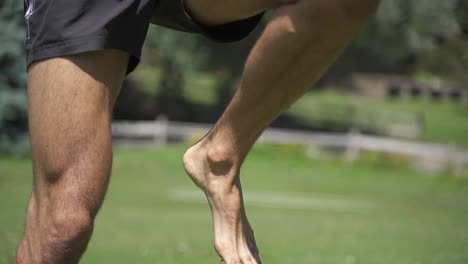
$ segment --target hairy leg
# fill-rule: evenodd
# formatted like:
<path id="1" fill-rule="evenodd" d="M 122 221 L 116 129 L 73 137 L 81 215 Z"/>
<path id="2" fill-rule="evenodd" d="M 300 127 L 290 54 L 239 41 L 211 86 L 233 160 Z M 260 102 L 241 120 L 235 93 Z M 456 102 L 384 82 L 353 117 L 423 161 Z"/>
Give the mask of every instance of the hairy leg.
<path id="1" fill-rule="evenodd" d="M 221 117 L 210 132 L 198 143 L 187 151 L 184 157 L 186 171 L 196 184 L 205 192 L 212 211 L 215 233 L 215 247 L 218 253 L 228 264 L 239 263 L 260 263 L 252 232 L 243 207 L 241 186 L 239 176 L 240 167 L 250 149 L 262 132 L 280 113 L 286 109 L 313 85 L 347 45 L 355 34 L 375 12 L 378 6 L 378 0 L 298 0 L 293 3 L 282 5 L 276 8 L 265 30 L 248 57 L 245 67 L 241 84 L 234 97 Z M 210 14 L 200 8 L 197 16 L 209 22 Z M 220 22 L 218 13 L 212 23 Z M 249 1 L 235 1 L 238 6 L 245 6 L 240 3 Z M 198 0 L 187 0 L 194 2 Z M 209 0 L 199 0 L 205 2 Z"/>
<path id="2" fill-rule="evenodd" d="M 77 263 L 85 250 L 92 233 L 94 219 L 103 200 L 107 187 L 111 169 L 111 134 L 110 127 L 111 105 L 119 90 L 124 78 L 128 61 L 128 55 L 122 51 L 109 50 L 79 54 L 67 57 L 51 59 L 34 64 L 30 69 L 28 75 L 29 120 L 33 165 L 33 189 L 27 209 L 25 230 L 17 252 L 15 263 Z"/>

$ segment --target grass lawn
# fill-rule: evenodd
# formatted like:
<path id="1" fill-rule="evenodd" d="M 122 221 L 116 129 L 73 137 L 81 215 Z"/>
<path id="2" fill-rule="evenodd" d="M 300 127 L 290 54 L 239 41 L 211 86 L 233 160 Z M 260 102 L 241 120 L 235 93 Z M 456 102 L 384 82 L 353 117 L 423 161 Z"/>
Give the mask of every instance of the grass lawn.
<path id="1" fill-rule="evenodd" d="M 242 172 L 247 201 L 247 209 L 254 227 L 264 263 L 271 264 L 355 263 L 422 264 L 435 264 L 468 263 L 468 181 L 455 178 L 449 175 L 425 176 L 403 166 L 374 162 L 362 162 L 350 165 L 336 159 L 308 160 L 301 151 L 293 148 L 258 146 L 249 157 Z M 115 151 L 113 176 L 105 204 L 97 219 L 94 235 L 82 263 L 139 263 L 190 264 L 220 263 L 213 249 L 210 216 L 208 206 L 201 201 L 182 169 L 180 160 L 185 146 L 172 146 L 161 150 L 119 148 Z M 24 210 L 31 183 L 29 159 L 0 158 L 0 263 L 10 263 L 22 229 Z"/>

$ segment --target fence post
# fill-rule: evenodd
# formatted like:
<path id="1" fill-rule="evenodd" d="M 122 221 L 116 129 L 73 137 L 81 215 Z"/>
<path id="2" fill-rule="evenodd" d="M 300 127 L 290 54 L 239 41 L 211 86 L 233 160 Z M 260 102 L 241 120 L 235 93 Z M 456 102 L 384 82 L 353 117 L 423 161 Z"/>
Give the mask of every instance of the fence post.
<path id="1" fill-rule="evenodd" d="M 154 143 L 156 146 L 163 147 L 167 145 L 168 139 L 168 131 L 169 121 L 166 115 L 160 115 L 154 121 L 155 125 L 154 136 L 153 134 Z"/>
<path id="2" fill-rule="evenodd" d="M 353 128 L 348 135 L 348 138 L 346 144 L 345 160 L 350 163 L 354 163 L 355 161 L 359 159 L 360 153 L 359 143 L 356 141 L 359 141 L 359 130 L 354 128 Z"/>
<path id="3" fill-rule="evenodd" d="M 461 97 L 462 101 L 461 99 L 463 105 L 468 105 L 468 89 L 462 89 L 462 96 L 461 94 L 462 99 Z"/>
<path id="4" fill-rule="evenodd" d="M 451 167 L 455 176 L 461 176 L 463 172 L 464 167 L 462 154 L 457 151 L 457 147 L 454 143 L 450 143 L 448 147 L 448 159 L 447 163 L 449 168 Z"/>

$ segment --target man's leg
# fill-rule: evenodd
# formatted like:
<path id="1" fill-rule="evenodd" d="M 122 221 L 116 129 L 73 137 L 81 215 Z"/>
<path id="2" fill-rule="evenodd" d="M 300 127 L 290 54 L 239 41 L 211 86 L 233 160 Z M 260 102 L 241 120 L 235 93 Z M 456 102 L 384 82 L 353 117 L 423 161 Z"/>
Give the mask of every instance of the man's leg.
<path id="1" fill-rule="evenodd" d="M 17 251 L 15 263 L 77 263 L 85 250 L 92 233 L 94 219 L 103 200 L 107 187 L 111 169 L 111 132 L 110 128 L 111 106 L 121 86 L 126 72 L 128 57 L 126 53 L 114 50 L 108 50 L 52 59 L 37 63 L 30 68 L 28 76 L 29 118 L 33 165 L 33 188 L 27 210 L 24 234 Z"/>
<path id="2" fill-rule="evenodd" d="M 375 12 L 378 6 L 378 0 L 298 0 L 293 3 L 282 5 L 276 8 L 266 28 L 247 59 L 241 85 L 224 113 L 207 136 L 187 151 L 184 157 L 184 164 L 187 172 L 193 180 L 206 194 L 212 211 L 215 234 L 215 247 L 218 253 L 228 264 L 241 263 L 259 263 L 254 237 L 245 214 L 242 199 L 242 192 L 239 177 L 240 166 L 252 146 L 264 129 L 283 111 L 287 108 L 313 85 L 347 45 L 355 34 Z M 277 1 L 258 0 L 254 1 L 231 1 L 187 0 L 187 4 L 193 14 L 200 20 L 210 24 L 223 23 L 223 12 L 230 13 L 225 16 L 231 19 L 235 16 L 243 18 L 242 11 L 250 15 L 261 10 L 248 10 L 249 3 L 253 8 L 275 6 Z M 204 9 L 200 2 L 209 6 L 209 2 L 217 2 L 218 9 L 215 15 L 210 15 L 210 9 Z M 242 12 L 237 12 L 236 5 L 241 8 Z M 224 2 L 228 7 L 222 8 Z"/>

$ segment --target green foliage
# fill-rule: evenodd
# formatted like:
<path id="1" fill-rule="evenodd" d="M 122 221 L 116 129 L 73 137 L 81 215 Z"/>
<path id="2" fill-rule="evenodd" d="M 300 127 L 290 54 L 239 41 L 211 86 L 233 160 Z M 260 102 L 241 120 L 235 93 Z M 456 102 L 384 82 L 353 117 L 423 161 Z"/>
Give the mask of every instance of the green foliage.
<path id="1" fill-rule="evenodd" d="M 2 43 L 0 46 L 0 90 L 13 89 L 21 89 L 25 87 L 26 81 L 24 57 L 23 43 L 25 34 L 22 16 L 22 7 L 21 2 L 14 0 L 5 0 L 0 6 L 0 43 Z"/>
<path id="2" fill-rule="evenodd" d="M 357 122 L 358 125 L 364 125 L 371 117 L 382 119 L 377 121 L 372 125 L 378 125 L 382 122 L 390 122 L 390 118 L 382 117 L 386 112 L 391 113 L 400 113 L 404 115 L 420 115 L 424 121 L 424 128 L 421 135 L 418 139 L 431 142 L 452 143 L 459 146 L 468 147 L 468 107 L 461 104 L 455 104 L 414 99 L 403 102 L 399 101 L 381 101 L 369 100 L 355 96 L 351 96 L 330 92 L 310 92 L 298 101 L 289 111 L 289 113 L 303 118 L 304 122 L 310 122 L 313 126 L 320 122 L 328 122 L 337 126 L 343 127 L 350 122 L 349 117 L 340 118 L 345 110 L 352 108 L 356 109 L 356 113 L 360 113 L 363 119 Z M 316 106 L 326 106 L 322 109 Z"/>
<path id="3" fill-rule="evenodd" d="M 418 62 L 415 68 L 417 69 L 423 69 L 428 72 L 438 75 L 449 81 L 457 81 L 465 85 L 465 88 L 468 88 L 468 39 L 460 38 L 452 38 L 448 40 L 435 51 L 425 52 Z"/>
<path id="4" fill-rule="evenodd" d="M 454 36 L 449 36 L 436 50 L 423 52 L 415 68 L 418 70 L 424 69 L 424 71 L 430 72 L 438 75 L 447 80 L 454 80 L 460 82 L 468 89 L 468 74 L 467 76 L 468 68 L 468 1 L 464 0 L 458 0 L 455 10 L 455 18 L 460 28 L 461 34 Z"/>
<path id="5" fill-rule="evenodd" d="M 149 31 L 144 49 L 142 61 L 146 69 L 150 68 L 159 70 L 161 78 L 153 84 L 156 88 L 151 88 L 145 87 L 145 90 L 158 91 L 159 95 L 175 97 L 182 97 L 184 93 L 184 88 L 186 76 L 192 72 L 200 69 L 206 62 L 208 52 L 206 46 L 202 45 L 200 40 L 196 35 L 179 32 L 157 26 L 152 26 Z M 136 74 L 144 77 L 144 74 Z M 155 79 L 149 76 L 149 79 Z M 143 81 L 145 84 L 149 81 Z"/>
<path id="6" fill-rule="evenodd" d="M 147 38 L 144 48 L 142 63 L 145 69 L 151 68 L 154 69 L 158 68 L 157 72 L 161 77 L 157 82 L 153 82 L 154 88 L 143 88 L 148 91 L 158 91 L 158 94 L 167 95 L 178 97 L 187 97 L 186 93 L 191 93 L 186 89 L 192 89 L 192 80 L 205 79 L 205 75 L 211 75 L 216 85 L 217 95 L 216 102 L 224 99 L 226 89 L 231 89 L 243 67 L 244 59 L 251 48 L 260 31 L 258 30 L 246 39 L 237 43 L 227 44 L 221 44 L 213 42 L 198 34 L 190 34 L 176 31 L 156 26 L 151 26 Z M 147 84 L 155 79 L 147 75 L 139 73 L 140 69 L 137 69 L 135 76 L 148 78 L 142 82 Z M 202 75 L 200 78 L 193 75 Z"/>
<path id="7" fill-rule="evenodd" d="M 468 1 L 464 0 L 458 0 L 456 7 L 455 13 L 457 21 L 461 28 L 465 36 L 463 37 L 468 38 Z"/>
<path id="8" fill-rule="evenodd" d="M 22 13 L 23 6 L 21 1 L 13 0 L 3 0 L 0 4 L 0 44 L 0 83 L 0 153 L 5 152 L 27 152 L 25 140 L 26 116 L 27 107 L 26 90 L 25 58 L 23 44 L 25 34 Z"/>
<path id="9" fill-rule="evenodd" d="M 171 61 L 186 71 L 191 71 L 200 69 L 206 62 L 209 51 L 207 47 L 203 45 L 199 36 L 195 35 L 176 31 L 157 26 L 151 26 L 146 39 L 145 48 L 145 56 L 143 56 L 143 62 L 152 65 L 160 65 L 160 59 L 164 57 L 169 57 Z"/>
<path id="10" fill-rule="evenodd" d="M 438 40 L 455 36 L 460 32 L 458 24 L 454 16 L 455 1 L 451 0 L 444 1 L 432 0 L 382 0 L 377 16 L 375 18 L 355 41 L 351 49 L 366 49 L 369 56 L 374 56 L 375 67 L 380 64 L 394 71 L 401 71 L 400 67 L 404 67 L 407 60 L 411 57 L 417 56 L 423 52 L 435 50 L 438 46 Z M 376 59 L 379 63 L 375 63 Z"/>
<path id="11" fill-rule="evenodd" d="M 467 69 L 458 55 L 468 50 L 464 42 L 458 42 L 463 26 L 467 20 L 465 12 L 459 10 L 466 9 L 466 1 L 449 0 L 445 1 L 429 0 L 382 0 L 378 14 L 361 33 L 325 78 L 331 78 L 340 77 L 352 71 L 379 72 L 393 72 L 409 74 L 423 70 L 433 75 L 440 75 L 445 78 L 464 81 L 462 74 Z M 224 104 L 226 99 L 237 82 L 243 66 L 244 60 L 265 23 L 267 17 L 256 31 L 246 40 L 237 43 L 220 45 L 211 42 L 198 35 L 182 33 L 153 26 L 149 33 L 143 63 L 159 68 L 163 78 L 156 85 L 160 88 L 154 89 L 167 94 L 186 94 L 185 88 L 191 86 L 191 83 L 186 84 L 188 75 L 205 74 L 211 74 L 221 76 L 217 82 L 217 104 Z M 442 44 L 447 40 L 459 43 L 448 47 Z M 446 57 L 444 49 L 451 49 L 451 54 Z M 438 67 L 437 60 L 443 60 L 442 66 Z M 456 74 L 446 74 L 453 71 L 460 72 Z M 432 60 L 434 52 L 439 54 Z M 453 12 L 457 10 L 457 17 Z"/>
<path id="12" fill-rule="evenodd" d="M 27 107 L 26 96 L 24 92 L 20 90 L 18 91 L 6 89 L 0 89 L 0 153 L 21 154 L 21 155 L 29 153 L 29 148 L 28 139 L 26 133 L 26 117 Z"/>

